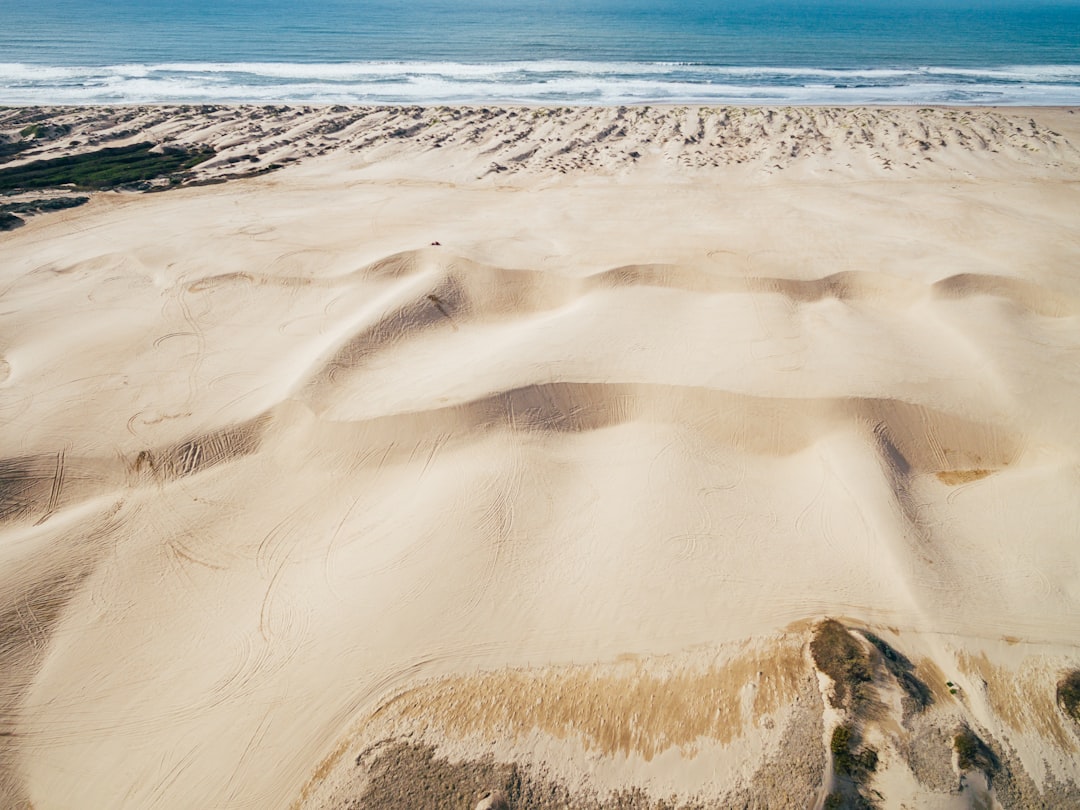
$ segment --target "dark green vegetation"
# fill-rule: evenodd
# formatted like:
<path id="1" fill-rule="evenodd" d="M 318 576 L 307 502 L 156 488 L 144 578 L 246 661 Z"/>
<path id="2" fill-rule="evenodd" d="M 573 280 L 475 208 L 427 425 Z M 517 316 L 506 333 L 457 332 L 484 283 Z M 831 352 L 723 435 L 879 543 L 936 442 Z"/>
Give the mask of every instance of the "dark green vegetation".
<path id="1" fill-rule="evenodd" d="M 21 140 L 23 141 L 6 141 L 0 140 L 0 163 L 35 145 L 33 141 Z"/>
<path id="2" fill-rule="evenodd" d="M 59 197 L 43 198 L 13 203 L 0 204 L 0 231 L 12 230 L 26 223 L 17 214 L 34 214 L 62 210 L 79 206 L 88 202 L 89 197 L 82 196 L 74 197 Z"/>
<path id="3" fill-rule="evenodd" d="M 70 184 L 82 189 L 106 189 L 129 186 L 165 176 L 172 176 L 174 183 L 178 181 L 177 175 L 212 157 L 214 152 L 208 148 L 197 151 L 168 148 L 161 152 L 152 152 L 153 143 L 146 142 L 127 146 L 109 148 L 52 159 L 36 161 L 20 166 L 0 170 L 0 192 L 7 191 L 56 187 Z"/>
<path id="4" fill-rule="evenodd" d="M 818 669 L 830 677 L 835 684 L 829 700 L 835 708 L 840 708 L 850 703 L 852 708 L 864 707 L 873 701 L 871 661 L 866 651 L 841 623 L 828 618 L 819 625 L 810 644 L 811 654 Z"/>
<path id="5" fill-rule="evenodd" d="M 876 750 L 870 747 L 864 747 L 855 751 L 854 744 L 854 731 L 850 725 L 840 725 L 834 729 L 830 744 L 830 750 L 833 755 L 835 771 L 839 774 L 859 781 L 876 770 L 878 758 Z"/>
<path id="6" fill-rule="evenodd" d="M 904 706 L 905 714 L 921 711 L 933 703 L 933 696 L 928 686 L 915 675 L 915 667 L 908 658 L 871 632 L 863 630 L 862 635 L 880 652 L 886 669 L 891 673 L 905 693 Z"/>
<path id="7" fill-rule="evenodd" d="M 833 791 L 827 796 L 823 806 L 827 810 L 874 810 L 874 805 L 860 794 L 846 795 L 838 791 Z"/>
<path id="8" fill-rule="evenodd" d="M 859 638 L 838 621 L 828 619 L 818 624 L 810 644 L 810 650 L 816 667 L 833 681 L 833 689 L 828 701 L 836 708 L 849 710 L 855 721 L 842 724 L 835 728 L 829 741 L 835 778 L 833 790 L 826 799 L 825 807 L 870 810 L 877 805 L 865 795 L 865 785 L 878 766 L 878 753 L 874 748 L 860 745 L 860 735 L 856 722 L 873 714 L 878 706 L 873 684 L 876 656 L 862 644 Z M 881 655 L 885 667 L 898 679 L 907 696 L 906 700 L 916 701 L 911 692 L 919 695 L 918 701 L 923 701 L 922 690 L 929 694 L 929 690 L 911 674 L 914 668 L 911 662 L 876 636 L 868 634 L 867 639 Z M 904 675 L 909 675 L 915 683 L 905 684 Z"/>
<path id="9" fill-rule="evenodd" d="M 1062 709 L 1073 719 L 1080 722 L 1080 670 L 1073 670 L 1065 675 L 1059 682 L 1057 686 L 1057 700 Z"/>
<path id="10" fill-rule="evenodd" d="M 76 196 L 74 197 L 62 197 L 42 198 L 14 203 L 0 204 L 0 214 L 33 214 L 67 209 L 77 207 L 89 201 L 89 196 Z"/>
<path id="11" fill-rule="evenodd" d="M 999 770 L 1000 764 L 997 757 L 980 737 L 967 727 L 963 727 L 955 736 L 953 741 L 955 750 L 958 756 L 958 764 L 961 770 L 981 770 L 989 776 Z"/>
<path id="12" fill-rule="evenodd" d="M 825 803 L 825 808 L 851 808 L 855 810 L 872 810 L 876 805 L 864 795 L 863 789 L 871 774 L 876 771 L 878 760 L 877 750 L 869 746 L 859 746 L 858 733 L 852 724 L 841 724 L 834 729 L 830 741 L 830 751 L 832 755 L 834 773 L 837 778 L 836 787 L 828 796 Z"/>

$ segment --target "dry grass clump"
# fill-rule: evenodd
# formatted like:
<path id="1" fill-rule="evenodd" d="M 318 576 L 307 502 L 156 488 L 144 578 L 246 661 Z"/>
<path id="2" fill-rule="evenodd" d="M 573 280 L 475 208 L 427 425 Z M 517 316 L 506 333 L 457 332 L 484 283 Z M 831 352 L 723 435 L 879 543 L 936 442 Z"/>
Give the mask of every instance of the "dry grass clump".
<path id="1" fill-rule="evenodd" d="M 854 729 L 849 725 L 840 725 L 835 728 L 832 735 L 830 747 L 834 760 L 834 766 L 837 773 L 857 781 L 865 779 L 868 775 L 876 770 L 878 758 L 877 751 L 871 747 L 856 748 Z"/>
<path id="2" fill-rule="evenodd" d="M 726 660 L 706 666 L 671 667 L 663 661 L 638 661 L 607 665 L 558 667 L 544 670 L 503 669 L 475 675 L 459 676 L 420 686 L 396 697 L 380 710 L 382 718 L 421 719 L 460 738 L 472 735 L 523 738 L 537 730 L 558 739 L 577 738 L 588 748 L 608 756 L 636 754 L 648 761 L 672 748 L 688 752 L 703 738 L 726 744 L 745 733 L 745 726 L 780 711 L 795 698 L 805 666 L 801 645 L 791 640 L 750 648 Z M 756 684 L 750 713 L 744 714 L 741 692 L 748 683 Z"/>
<path id="3" fill-rule="evenodd" d="M 850 724 L 843 724 L 834 728 L 830 742 L 830 750 L 832 755 L 835 775 L 841 780 L 827 798 L 825 804 L 825 808 L 855 808 L 859 810 L 872 810 L 877 806 L 863 794 L 863 788 L 878 765 L 878 752 L 870 746 L 859 747 L 857 730 Z"/>
<path id="4" fill-rule="evenodd" d="M 829 702 L 837 709 L 849 704 L 854 709 L 868 705 L 873 699 L 871 661 L 866 651 L 841 623 L 828 618 L 818 626 L 810 645 L 811 654 L 818 669 L 828 675 L 834 684 Z"/>
<path id="5" fill-rule="evenodd" d="M 968 727 L 962 727 L 955 736 L 953 741 L 955 750 L 958 756 L 958 764 L 961 770 L 979 770 L 989 775 L 997 771 L 1000 766 L 998 759 L 984 741 Z"/>
<path id="6" fill-rule="evenodd" d="M 940 471 L 936 473 L 937 478 L 947 485 L 951 486 L 955 486 L 980 480 L 992 474 L 993 470 L 979 469 L 973 469 L 969 470 L 958 470 Z"/>

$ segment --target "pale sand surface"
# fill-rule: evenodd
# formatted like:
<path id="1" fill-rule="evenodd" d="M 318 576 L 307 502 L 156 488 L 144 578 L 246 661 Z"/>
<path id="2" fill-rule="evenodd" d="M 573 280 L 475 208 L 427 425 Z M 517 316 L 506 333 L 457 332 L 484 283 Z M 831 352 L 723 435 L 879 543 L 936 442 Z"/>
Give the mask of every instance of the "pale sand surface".
<path id="1" fill-rule="evenodd" d="M 99 193 L 85 207 L 34 217 L 0 241 L 0 807 L 59 808 L 473 807 L 485 790 L 506 790 L 511 807 L 820 806 L 833 782 L 827 747 L 834 725 L 850 720 L 880 762 L 860 790 L 883 807 L 1066 807 L 1080 804 L 1080 729 L 1055 703 L 1055 683 L 1080 663 L 1080 120 L 1072 110 L 572 109 L 121 108 L 41 111 L 69 128 L 15 161 L 143 140 L 214 145 L 219 156 L 195 171 L 201 180 L 287 164 L 273 173 L 155 194 Z M 808 646 L 817 622 L 828 615 L 882 640 L 852 635 L 871 663 L 873 701 L 836 701 Z M 1000 762 L 990 779 L 959 766 L 951 738 L 966 725 Z M 15 136 L 31 111 L 0 110 L 0 132 Z M 913 709 L 910 677 L 930 696 Z"/>

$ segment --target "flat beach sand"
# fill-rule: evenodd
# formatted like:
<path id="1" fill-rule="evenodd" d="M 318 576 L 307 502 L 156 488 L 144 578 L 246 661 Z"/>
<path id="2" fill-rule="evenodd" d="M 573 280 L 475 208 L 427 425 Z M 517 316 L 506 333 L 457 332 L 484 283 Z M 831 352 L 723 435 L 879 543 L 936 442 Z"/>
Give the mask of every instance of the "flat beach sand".
<path id="1" fill-rule="evenodd" d="M 0 166 L 138 142 L 216 150 L 167 192 L 100 191 L 79 207 L 31 216 L 0 243 L 0 808 L 402 809 L 923 808 L 1080 806 L 1080 724 L 1069 712 L 1069 674 L 1080 669 L 1080 114 L 1070 109 L 120 107 L 0 110 L 0 142 L 32 144 Z"/>

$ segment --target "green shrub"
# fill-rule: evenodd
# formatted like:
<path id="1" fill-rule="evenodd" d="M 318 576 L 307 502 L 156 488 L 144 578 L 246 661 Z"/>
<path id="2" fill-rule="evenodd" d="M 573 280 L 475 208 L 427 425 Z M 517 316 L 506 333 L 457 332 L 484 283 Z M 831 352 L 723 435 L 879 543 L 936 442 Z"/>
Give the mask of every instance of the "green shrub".
<path id="1" fill-rule="evenodd" d="M 840 791 L 833 791 L 828 794 L 823 805 L 824 810 L 876 810 L 876 805 L 861 794 L 856 791 L 852 791 L 846 794 Z"/>
<path id="2" fill-rule="evenodd" d="M 89 201 L 89 197 L 83 196 L 75 197 L 49 197 L 14 203 L 0 204 L 0 213 L 9 213 L 13 214 L 26 213 L 40 213 L 61 210 L 80 206 Z"/>
<path id="3" fill-rule="evenodd" d="M 858 780 L 875 771 L 878 763 L 877 751 L 870 747 L 865 747 L 859 750 L 853 750 L 854 734 L 851 726 L 845 724 L 835 727 L 830 742 L 830 750 L 833 756 L 835 770 L 838 774 Z"/>
<path id="4" fill-rule="evenodd" d="M 209 148 L 193 151 L 169 148 L 161 152 L 152 152 L 154 144 L 146 142 L 127 146 L 109 148 L 51 159 L 35 161 L 24 165 L 0 170 L 0 191 L 49 188 L 71 184 L 84 189 L 105 189 L 142 182 L 189 169 L 213 156 L 214 152 Z"/>
<path id="5" fill-rule="evenodd" d="M 1059 682 L 1057 686 L 1057 699 L 1065 713 L 1075 720 L 1080 721 L 1080 670 L 1073 670 L 1065 675 Z"/>
<path id="6" fill-rule="evenodd" d="M 830 743 L 830 750 L 834 757 L 847 757 L 850 752 L 851 730 L 849 726 L 841 725 L 835 728 L 832 735 Z"/>
<path id="7" fill-rule="evenodd" d="M 32 148 L 35 144 L 31 141 L 8 141 L 0 140 L 0 162 L 8 160 L 22 151 Z"/>

